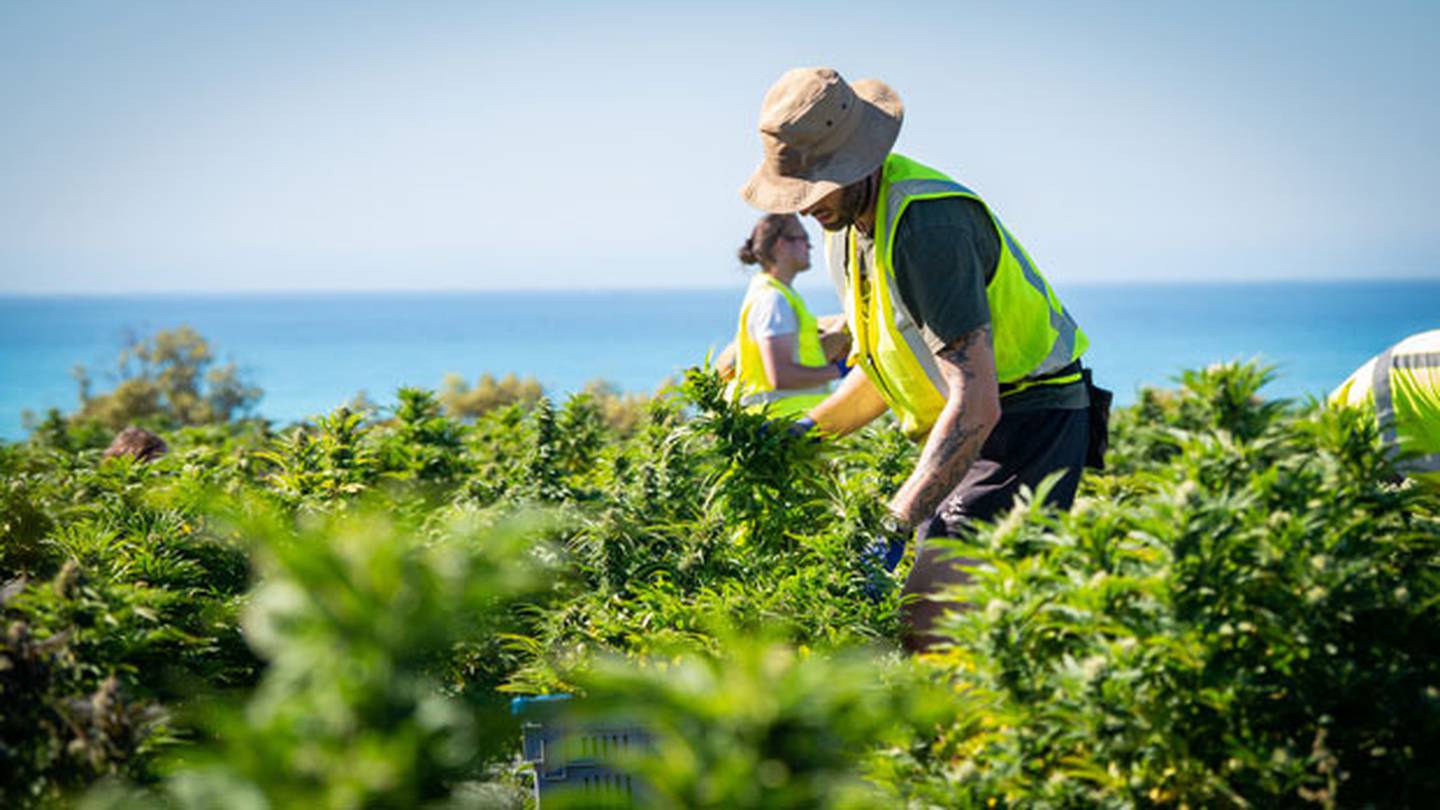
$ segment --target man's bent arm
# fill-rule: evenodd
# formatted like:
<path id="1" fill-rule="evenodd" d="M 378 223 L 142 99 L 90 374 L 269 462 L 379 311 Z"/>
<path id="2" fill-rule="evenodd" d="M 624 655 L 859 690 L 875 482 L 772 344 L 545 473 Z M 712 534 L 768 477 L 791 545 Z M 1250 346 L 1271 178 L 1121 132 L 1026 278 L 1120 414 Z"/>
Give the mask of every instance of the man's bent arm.
<path id="1" fill-rule="evenodd" d="M 951 342 L 936 355 L 940 372 L 946 384 L 947 401 L 929 435 L 915 469 L 891 501 L 890 510 L 905 526 L 916 526 L 933 514 L 945 497 L 954 490 L 978 456 L 984 443 L 1000 418 L 1000 404 L 990 325 L 986 324 Z"/>
<path id="2" fill-rule="evenodd" d="M 817 428 L 826 435 L 843 436 L 858 430 L 886 411 L 888 407 L 878 391 L 861 369 L 856 369 L 846 376 L 837 390 L 811 410 L 807 416 L 815 420 Z"/>

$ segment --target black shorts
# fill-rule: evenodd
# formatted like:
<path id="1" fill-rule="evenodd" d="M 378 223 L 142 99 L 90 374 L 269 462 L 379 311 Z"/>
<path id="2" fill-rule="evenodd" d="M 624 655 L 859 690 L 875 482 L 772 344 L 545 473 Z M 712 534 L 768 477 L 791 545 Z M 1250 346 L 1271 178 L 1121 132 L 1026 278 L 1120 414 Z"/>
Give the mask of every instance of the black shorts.
<path id="1" fill-rule="evenodd" d="M 971 581 L 967 571 L 977 561 L 953 556 L 949 549 L 927 541 L 932 538 L 964 538 L 975 520 L 993 521 L 1004 515 L 1013 505 L 1022 485 L 1034 489 L 1049 475 L 1062 469 L 1066 472 L 1050 492 L 1046 503 L 1066 510 L 1072 505 L 1090 440 L 1090 413 L 1088 409 L 1050 409 L 1005 413 L 982 448 L 981 456 L 932 517 L 918 526 L 916 558 L 902 589 L 902 613 L 913 637 L 908 644 L 922 650 L 936 641 L 935 628 L 940 615 L 961 605 L 941 596 L 948 589 Z"/>
<path id="2" fill-rule="evenodd" d="M 1035 489 L 1045 477 L 1058 470 L 1066 470 L 1065 475 L 1050 492 L 1047 503 L 1061 509 L 1068 509 L 1073 502 L 1089 442 L 1089 412 L 1085 409 L 1046 409 L 1004 414 L 984 444 L 980 456 L 957 487 L 940 505 L 933 516 L 918 527 L 917 539 L 922 545 L 928 537 L 959 537 L 972 520 L 994 521 L 1011 508 L 1022 485 Z"/>

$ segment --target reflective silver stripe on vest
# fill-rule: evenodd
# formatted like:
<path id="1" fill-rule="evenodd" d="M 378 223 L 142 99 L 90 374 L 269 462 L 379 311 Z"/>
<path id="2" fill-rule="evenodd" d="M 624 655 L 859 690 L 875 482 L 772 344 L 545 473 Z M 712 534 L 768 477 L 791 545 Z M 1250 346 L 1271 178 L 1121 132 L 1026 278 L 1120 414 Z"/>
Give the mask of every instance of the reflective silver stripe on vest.
<path id="1" fill-rule="evenodd" d="M 1373 394 L 1377 421 L 1382 439 L 1387 448 L 1387 455 L 1393 456 L 1398 450 L 1396 443 L 1397 435 L 1391 385 L 1391 362 L 1394 351 L 1393 345 L 1378 357 L 1372 370 L 1371 386 Z"/>
<path id="2" fill-rule="evenodd" d="M 1041 293 L 1044 298 L 1052 329 L 1058 333 L 1049 353 L 1038 369 L 1031 372 L 1029 376 L 1041 376 L 1059 371 L 1071 363 L 1077 328 L 1075 322 L 1063 305 L 1059 314 L 1051 307 L 1045 281 L 1034 268 L 1026 254 L 1006 227 L 997 221 L 998 227 L 1005 240 L 1010 251 L 1020 265 L 1024 276 L 1029 284 Z"/>
<path id="3" fill-rule="evenodd" d="M 743 406 L 749 406 L 773 403 L 795 396 L 817 395 L 824 396 L 828 395 L 828 389 L 818 388 L 787 390 L 772 390 L 752 393 L 744 395 L 739 402 Z"/>
<path id="4" fill-rule="evenodd" d="M 895 320 L 895 327 L 904 340 L 911 353 L 917 360 L 936 389 L 943 394 L 948 390 L 935 358 L 935 353 L 925 342 L 918 327 L 903 304 L 893 272 L 885 274 Z"/>
<path id="5" fill-rule="evenodd" d="M 889 229 L 894 223 L 901 206 L 907 197 L 940 194 L 962 194 L 978 200 L 978 195 L 958 182 L 933 179 L 915 179 L 892 183 L 889 187 L 886 199 L 887 225 L 886 235 L 887 241 L 893 241 L 893 231 Z"/>
<path id="6" fill-rule="evenodd" d="M 943 394 L 948 389 L 936 361 L 934 352 L 925 342 L 900 293 L 893 269 L 885 275 L 897 330 L 935 388 Z M 876 254 L 883 251 L 886 256 L 890 255 L 889 245 L 893 243 L 897 219 L 905 200 L 913 196 L 939 194 L 962 194 L 974 197 L 974 192 L 957 182 L 935 179 L 915 179 L 890 184 L 886 197 L 885 244 L 875 244 Z M 878 269 L 878 255 L 872 258 L 872 264 Z"/>
<path id="7" fill-rule="evenodd" d="M 855 322 L 855 314 L 852 310 L 852 297 L 849 290 L 847 268 L 848 258 L 847 229 L 836 232 L 826 231 L 825 237 L 827 268 L 839 298 L 847 313 L 848 323 L 853 330 Z"/>
<path id="8" fill-rule="evenodd" d="M 889 188 L 886 199 L 886 241 L 893 241 L 893 232 L 905 200 L 915 196 L 945 193 L 966 195 L 981 203 L 1021 268 L 1023 277 L 1041 296 L 1045 303 L 1051 326 L 1057 335 L 1049 353 L 1039 366 L 1027 373 L 1028 378 L 1042 376 L 1060 371 L 1071 363 L 1078 329 L 1076 322 L 1064 307 L 1058 312 L 1051 306 L 1047 285 L 1013 236 L 975 193 L 958 182 L 929 179 L 894 182 Z M 916 355 L 925 358 L 922 362 L 927 372 L 943 392 L 938 370 L 928 350 Z M 905 310 L 904 320 L 913 324 L 892 280 L 892 302 L 898 312 Z M 877 246 L 877 250 L 884 250 L 885 246 Z"/>
<path id="9" fill-rule="evenodd" d="M 1420 352 L 1416 353 L 1395 355 L 1392 360 L 1394 368 L 1413 370 L 1428 369 L 1440 367 L 1440 352 Z"/>

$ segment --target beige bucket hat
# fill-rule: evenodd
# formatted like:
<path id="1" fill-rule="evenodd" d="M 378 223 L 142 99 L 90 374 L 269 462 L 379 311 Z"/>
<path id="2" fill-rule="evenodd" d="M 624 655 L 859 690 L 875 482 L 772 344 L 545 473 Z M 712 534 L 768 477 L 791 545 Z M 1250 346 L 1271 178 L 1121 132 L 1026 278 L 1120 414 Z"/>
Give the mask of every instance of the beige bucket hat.
<path id="1" fill-rule="evenodd" d="M 896 92 L 879 80 L 862 80 L 849 85 L 834 68 L 795 68 L 785 73 L 768 91 L 762 104 L 759 127 L 764 153 L 761 165 L 741 190 L 741 195 L 751 206 L 773 213 L 793 213 L 807 208 L 832 191 L 857 181 L 881 166 L 898 136 L 903 117 L 903 106 Z"/>

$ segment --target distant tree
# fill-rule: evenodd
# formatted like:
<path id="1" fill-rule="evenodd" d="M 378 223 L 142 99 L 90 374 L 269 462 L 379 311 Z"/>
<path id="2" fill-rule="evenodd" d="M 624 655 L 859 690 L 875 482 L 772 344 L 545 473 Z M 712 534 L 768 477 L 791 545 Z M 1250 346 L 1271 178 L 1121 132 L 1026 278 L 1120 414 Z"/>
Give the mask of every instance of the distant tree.
<path id="1" fill-rule="evenodd" d="M 498 380 L 489 373 L 483 374 L 472 389 L 460 374 L 450 373 L 444 377 L 439 395 L 439 401 L 448 416 L 463 419 L 479 417 L 497 408 L 516 403 L 531 406 L 543 396 L 543 388 L 536 378 L 530 377 L 522 379 L 511 373 Z"/>
<path id="2" fill-rule="evenodd" d="M 511 372 L 498 380 L 489 373 L 481 375 L 473 388 L 457 372 L 445 375 L 437 397 L 446 415 L 458 419 L 474 419 L 499 408 L 518 403 L 527 408 L 533 407 L 545 395 L 542 385 L 533 377 L 520 378 Z M 633 430 L 647 410 L 652 396 L 646 394 L 625 392 L 616 385 L 600 377 L 587 382 L 578 395 L 586 400 L 606 424 L 622 433 Z"/>
<path id="3" fill-rule="evenodd" d="M 78 383 L 81 408 L 73 417 L 76 421 L 101 423 L 114 431 L 135 423 L 169 427 L 225 422 L 248 411 L 263 395 L 262 389 L 246 380 L 233 362 L 214 367 L 214 356 L 207 340 L 188 325 L 171 330 L 162 330 L 147 338 L 136 338 L 122 350 L 117 360 L 116 370 L 119 381 L 114 390 L 92 395 L 92 380 L 85 366 L 76 366 L 73 373 Z"/>
<path id="4" fill-rule="evenodd" d="M 625 392 L 616 385 L 602 378 L 598 378 L 587 382 L 581 394 L 590 398 L 605 423 L 622 434 L 629 434 L 637 427 L 647 412 L 652 399 L 651 395 L 633 392 Z"/>

